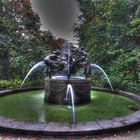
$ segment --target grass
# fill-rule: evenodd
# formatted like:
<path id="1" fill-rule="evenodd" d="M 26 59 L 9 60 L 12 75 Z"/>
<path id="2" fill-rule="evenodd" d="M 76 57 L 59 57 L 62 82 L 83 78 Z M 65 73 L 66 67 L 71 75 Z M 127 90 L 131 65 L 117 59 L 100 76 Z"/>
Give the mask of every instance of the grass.
<path id="1" fill-rule="evenodd" d="M 0 115 L 20 120 L 31 121 L 40 121 L 38 122 L 46 121 L 63 122 L 61 121 L 70 122 L 72 121 L 71 109 L 68 109 L 64 106 L 60 105 L 44 104 L 44 91 L 31 91 L 29 92 L 24 92 L 24 94 L 13 94 L 15 95 L 4 96 L 0 98 Z M 126 115 L 133 113 L 133 111 L 128 108 L 128 105 L 135 104 L 139 105 L 134 101 L 130 99 L 120 96 L 118 96 L 114 95 L 112 100 L 111 101 L 112 94 L 94 91 L 91 92 L 91 96 L 92 100 L 91 103 L 84 105 L 80 105 L 76 106 L 76 121 L 79 122 L 91 121 L 109 119 Z"/>

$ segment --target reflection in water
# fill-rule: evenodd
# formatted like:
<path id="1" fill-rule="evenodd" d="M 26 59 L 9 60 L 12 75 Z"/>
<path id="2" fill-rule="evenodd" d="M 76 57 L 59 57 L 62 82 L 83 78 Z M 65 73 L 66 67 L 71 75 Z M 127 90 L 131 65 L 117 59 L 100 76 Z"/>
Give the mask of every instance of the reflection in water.
<path id="1" fill-rule="evenodd" d="M 45 110 L 43 106 L 44 106 L 44 92 L 41 93 L 36 95 L 32 95 L 31 97 L 33 100 L 32 101 L 34 105 L 32 106 L 31 106 L 38 116 L 38 122 L 46 122 L 46 116 L 47 112 L 46 114 Z"/>
<path id="2" fill-rule="evenodd" d="M 12 118 L 19 120 L 31 121 L 40 122 L 71 122 L 72 111 L 72 105 L 70 109 L 66 109 L 66 107 L 61 105 L 48 104 L 44 103 L 44 92 L 46 91 L 40 90 L 36 91 L 28 91 L 23 93 L 22 96 L 22 101 L 19 100 L 19 98 L 18 94 L 15 94 L 1 97 L 0 100 L 0 115 L 5 117 Z M 91 98 L 93 98 L 89 104 L 82 105 L 78 105 L 76 106 L 74 111 L 72 112 L 76 111 L 76 122 L 96 120 L 107 119 L 111 117 L 117 117 L 132 113 L 133 111 L 128 109 L 128 105 L 132 104 L 136 104 L 134 101 L 127 98 L 126 99 L 118 96 L 114 95 L 114 99 L 110 106 L 108 106 L 107 102 L 111 95 L 107 93 L 95 92 L 91 92 Z M 101 112 L 104 112 L 104 115 L 101 115 Z"/>

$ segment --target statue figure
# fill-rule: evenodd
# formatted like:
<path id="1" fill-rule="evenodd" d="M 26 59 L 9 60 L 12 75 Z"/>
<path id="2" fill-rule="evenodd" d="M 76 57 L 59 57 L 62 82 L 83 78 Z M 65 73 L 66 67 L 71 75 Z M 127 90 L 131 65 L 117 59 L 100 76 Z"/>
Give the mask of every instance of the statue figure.
<path id="1" fill-rule="evenodd" d="M 50 79 L 52 74 L 56 74 L 60 73 L 64 75 L 68 76 L 69 79 L 71 75 L 75 73 L 81 68 L 85 69 L 84 70 L 84 73 L 86 77 L 87 78 L 90 73 L 90 64 L 88 58 L 88 54 L 81 48 L 76 47 L 71 43 L 67 42 L 69 41 L 64 41 L 64 42 L 61 48 L 63 49 L 55 51 L 53 53 L 44 58 L 44 61 L 48 68 L 46 72 L 49 76 Z"/>
<path id="2" fill-rule="evenodd" d="M 46 74 L 50 75 L 49 76 L 50 79 L 51 77 L 51 75 L 63 70 L 64 66 L 64 64 L 62 62 L 60 55 L 61 54 L 60 51 L 54 51 L 53 53 L 49 55 L 44 58 L 44 63 L 47 65 L 48 69 L 46 70 Z"/>

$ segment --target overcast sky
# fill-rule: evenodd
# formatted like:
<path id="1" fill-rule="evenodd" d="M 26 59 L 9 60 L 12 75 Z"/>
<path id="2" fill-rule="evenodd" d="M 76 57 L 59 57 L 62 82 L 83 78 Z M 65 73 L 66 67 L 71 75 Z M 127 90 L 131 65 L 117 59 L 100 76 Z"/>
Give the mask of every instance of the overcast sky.
<path id="1" fill-rule="evenodd" d="M 30 0 L 32 5 L 33 10 L 37 13 L 39 14 L 41 21 L 42 25 L 41 29 L 46 30 L 50 30 L 53 34 L 55 36 L 64 38 L 69 40 L 73 40 L 73 30 L 74 22 L 76 23 L 78 20 L 79 11 L 79 7 L 77 1 L 75 0 Z"/>

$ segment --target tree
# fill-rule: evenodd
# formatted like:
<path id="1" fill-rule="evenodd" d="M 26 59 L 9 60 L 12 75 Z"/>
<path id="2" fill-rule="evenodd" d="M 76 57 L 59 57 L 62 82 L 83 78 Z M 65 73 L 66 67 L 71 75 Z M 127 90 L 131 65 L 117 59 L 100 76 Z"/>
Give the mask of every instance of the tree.
<path id="1" fill-rule="evenodd" d="M 138 64 L 138 52 L 140 52 L 140 47 L 139 49 L 140 41 L 140 13 L 140 1 L 122 0 L 116 1 L 118 0 L 108 0 L 104 1 L 96 0 L 91 0 L 87 1 L 83 0 L 79 0 L 80 5 L 82 14 L 80 18 L 81 22 L 80 28 L 78 29 L 77 34 L 80 40 L 80 46 L 84 46 L 90 54 L 90 58 L 93 63 L 97 63 L 103 67 L 107 72 L 109 74 L 114 85 L 114 87 L 119 88 L 133 90 L 132 88 L 139 85 L 140 80 L 140 76 Z"/>
<path id="2" fill-rule="evenodd" d="M 46 53 L 48 53 L 48 49 L 54 41 L 54 39 L 50 33 L 46 31 L 40 31 L 40 21 L 39 16 L 35 13 L 33 11 L 30 5 L 29 1 L 25 0 L 15 1 L 17 0 L 8 1 L 10 0 L 2 0 L 0 4 L 1 8 L 0 17 L 0 31 L 1 29 L 0 36 L 0 55 L 2 62 L 1 60 L 0 66 L 1 64 L 1 70 L 0 68 L 1 73 L 6 73 L 3 75 L 1 75 L 2 79 L 7 79 L 16 77 L 23 78 L 31 66 L 42 58 L 45 57 Z M 7 59 L 7 63 L 5 62 Z M 29 64 L 30 61 L 30 66 Z"/>
<path id="3" fill-rule="evenodd" d="M 2 66 L 1 70 L 2 75 L 1 76 L 6 79 L 9 79 L 10 73 L 10 65 L 9 54 L 9 50 L 10 38 L 9 38 L 12 34 L 12 33 L 14 30 L 16 26 L 16 23 L 9 13 L 10 10 L 11 12 L 11 7 L 9 2 L 7 1 L 2 0 L 0 3 L 0 20 L 1 18 L 0 23 L 0 57 L 1 59 L 0 63 Z"/>

